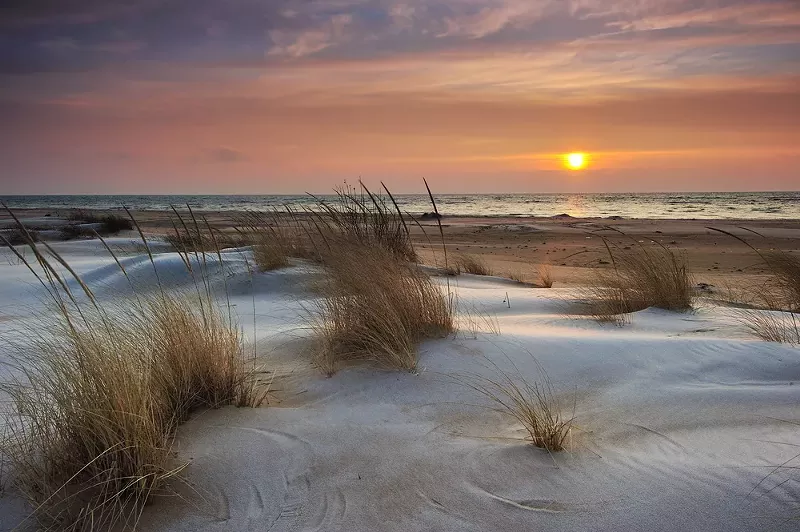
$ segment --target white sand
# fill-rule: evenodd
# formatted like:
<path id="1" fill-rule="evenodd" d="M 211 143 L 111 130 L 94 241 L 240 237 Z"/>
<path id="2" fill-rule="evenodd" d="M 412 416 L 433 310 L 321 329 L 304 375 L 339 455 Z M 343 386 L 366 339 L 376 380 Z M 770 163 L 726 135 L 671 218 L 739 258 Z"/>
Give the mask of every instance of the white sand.
<path id="1" fill-rule="evenodd" d="M 786 519 L 800 514 L 800 476 L 795 469 L 774 470 L 776 465 L 799 466 L 800 440 L 800 349 L 753 340 L 727 309 L 706 306 L 692 314 L 677 314 L 651 309 L 634 314 L 632 324 L 621 329 L 566 314 L 569 290 L 528 288 L 497 279 L 462 276 L 457 281 L 460 300 L 497 314 L 502 335 L 481 334 L 428 342 L 422 346 L 419 374 L 384 371 L 363 367 L 345 370 L 328 379 L 309 365 L 310 334 L 303 321 L 303 302 L 313 295 L 304 288 L 311 272 L 302 266 L 250 277 L 242 253 L 225 253 L 225 279 L 242 326 L 250 337 L 255 333 L 259 353 L 285 376 L 278 380 L 278 402 L 259 409 L 228 408 L 199 414 L 181 429 L 177 446 L 179 458 L 192 460 L 186 474 L 194 489 L 180 489 L 187 499 L 158 499 L 145 510 L 140 530 L 289 531 L 466 530 L 797 530 L 799 522 Z M 514 362 L 531 381 L 539 376 L 531 354 L 545 367 L 569 411 L 577 400 L 576 425 L 571 451 L 553 455 L 525 444 L 521 427 L 486 408 L 486 400 L 452 380 L 451 375 L 486 371 L 487 359 L 506 369 Z M 6 249 L 0 257 L 0 333 L 11 334 L 37 309 L 40 293 L 23 267 L 9 262 Z M 118 297 L 128 285 L 95 242 L 82 241 L 56 244 L 101 297 Z M 156 288 L 151 266 L 130 241 L 113 242 L 132 253 L 124 260 L 139 287 Z M 177 288 L 189 282 L 175 253 L 157 256 L 161 280 Z M 0 530 L 10 530 L 24 515 L 24 508 L 11 492 L 0 500 Z M 508 292 L 512 308 L 502 302 Z"/>

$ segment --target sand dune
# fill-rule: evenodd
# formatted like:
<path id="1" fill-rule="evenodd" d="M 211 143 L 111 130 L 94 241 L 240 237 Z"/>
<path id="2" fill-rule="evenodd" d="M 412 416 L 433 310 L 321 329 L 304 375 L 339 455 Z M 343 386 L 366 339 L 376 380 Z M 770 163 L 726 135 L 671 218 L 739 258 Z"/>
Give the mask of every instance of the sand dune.
<path id="1" fill-rule="evenodd" d="M 306 265 L 250 276 L 247 251 L 225 252 L 222 266 L 213 254 L 207 263 L 222 273 L 216 283 L 226 285 L 241 325 L 264 359 L 280 373 L 271 405 L 257 409 L 228 408 L 200 413 L 180 429 L 176 450 L 179 458 L 192 461 L 186 472 L 189 486 L 176 486 L 184 498 L 158 498 L 144 511 L 140 530 L 190 531 L 561 530 L 796 530 L 800 480 L 794 469 L 775 469 L 779 464 L 794 465 L 800 438 L 796 407 L 800 401 L 800 353 L 796 348 L 754 340 L 729 310 L 709 304 L 688 315 L 650 309 L 636 313 L 627 327 L 603 326 L 583 316 L 569 314 L 571 289 L 536 289 L 498 279 L 463 276 L 449 280 L 462 305 L 480 308 L 498 318 L 501 334 L 464 334 L 423 344 L 418 374 L 391 372 L 365 367 L 346 369 L 329 378 L 310 367 L 310 332 L 303 321 L 305 304 L 315 295 L 305 289 L 315 270 Z M 536 362 L 546 369 L 567 411 L 575 405 L 575 425 L 568 452 L 552 454 L 526 444 L 522 428 L 488 408 L 486 400 L 453 378 L 468 373 L 492 375 L 487 360 L 506 370 L 515 365 L 531 381 L 540 377 Z M 38 309 L 37 290 L 24 270 L 4 252 L 0 264 L 0 334 L 12 334 Z M 128 283 L 92 240 L 57 244 L 100 297 L 116 298 Z M 138 288 L 157 289 L 151 262 L 129 240 L 123 260 Z M 167 252 L 156 257 L 159 276 L 169 289 L 182 290 L 189 282 L 179 256 Z M 11 489 L 0 501 L 0 530 L 11 530 L 26 513 Z"/>

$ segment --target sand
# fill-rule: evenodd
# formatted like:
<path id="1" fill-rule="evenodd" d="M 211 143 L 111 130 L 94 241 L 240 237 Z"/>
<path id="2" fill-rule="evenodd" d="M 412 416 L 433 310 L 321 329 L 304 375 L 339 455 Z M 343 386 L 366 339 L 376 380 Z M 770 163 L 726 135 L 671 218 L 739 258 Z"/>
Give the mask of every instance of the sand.
<path id="1" fill-rule="evenodd" d="M 631 325 L 619 328 L 567 313 L 577 292 L 569 282 L 551 289 L 538 289 L 494 277 L 463 276 L 448 279 L 466 309 L 476 307 L 497 318 L 501 334 L 463 331 L 455 337 L 423 343 L 418 373 L 393 372 L 367 367 L 349 368 L 327 378 L 310 365 L 311 339 L 302 308 L 316 295 L 306 289 L 315 267 L 299 262 L 283 270 L 251 276 L 246 269 L 247 250 L 225 252 L 222 269 L 239 321 L 264 362 L 279 375 L 269 405 L 256 409 L 225 408 L 196 414 L 179 432 L 175 453 L 190 463 L 185 476 L 191 487 L 176 486 L 184 498 L 157 498 L 144 510 L 140 531 L 242 531 L 571 530 L 797 530 L 800 509 L 799 445 L 800 349 L 755 340 L 736 318 L 735 310 L 708 301 L 687 315 L 650 309 L 633 314 Z M 547 371 L 567 412 L 575 411 L 575 425 L 568 452 L 552 454 L 526 444 L 521 426 L 491 410 L 487 401 L 453 377 L 470 373 L 491 375 L 490 362 L 509 370 L 514 363 L 530 381 L 541 377 L 536 361 Z M 579 249 L 587 234 L 563 221 L 536 222 L 536 230 L 500 226 L 483 229 L 466 222 L 446 228 L 456 247 L 490 246 L 501 261 L 526 260 L 534 238 Z M 40 308 L 41 293 L 25 270 L 0 249 L 0 335 L 14 335 Z M 102 299 L 112 300 L 122 295 L 125 284 L 96 240 L 54 243 Z M 660 230 L 666 239 L 684 237 L 703 247 L 735 248 L 721 236 L 702 234 L 687 222 L 661 222 L 656 226 L 630 222 L 629 232 Z M 124 255 L 139 290 L 156 290 L 155 277 L 135 239 L 127 234 L 111 241 Z M 26 513 L 11 485 L 0 502 L 0 530 L 11 530 Z M 160 275 L 175 290 L 186 281 L 178 255 L 161 249 L 157 259 Z M 797 243 L 797 223 L 760 222 L 776 241 Z M 731 252 L 717 260 L 729 275 Z"/>
<path id="2" fill-rule="evenodd" d="M 538 268 L 544 263 L 550 267 L 557 286 L 584 285 L 594 269 L 610 267 L 609 258 L 601 235 L 622 248 L 633 242 L 653 240 L 685 253 L 688 265 L 699 281 L 719 288 L 744 282 L 755 283 L 762 279 L 767 270 L 754 252 L 745 245 L 726 235 L 713 231 L 712 227 L 732 232 L 743 237 L 760 250 L 780 249 L 790 253 L 800 254 L 800 220 L 696 220 L 582 218 L 562 217 L 534 218 L 528 217 L 445 217 L 441 220 L 451 255 L 463 253 L 481 255 L 498 275 L 520 275 L 533 282 Z M 411 224 L 412 238 L 423 260 L 430 264 L 443 263 L 438 226 L 435 220 L 422 220 L 419 226 Z M 172 232 L 171 213 L 163 211 L 139 211 L 134 214 L 147 234 L 166 234 Z M 24 210 L 19 213 L 43 228 L 57 226 L 59 217 L 68 211 L 51 210 Z M 196 213 L 206 218 L 214 228 L 230 231 L 237 212 L 204 212 Z M 0 212 L 0 229 L 11 221 L 6 213 Z M 625 237 L 613 230 L 625 232 Z"/>

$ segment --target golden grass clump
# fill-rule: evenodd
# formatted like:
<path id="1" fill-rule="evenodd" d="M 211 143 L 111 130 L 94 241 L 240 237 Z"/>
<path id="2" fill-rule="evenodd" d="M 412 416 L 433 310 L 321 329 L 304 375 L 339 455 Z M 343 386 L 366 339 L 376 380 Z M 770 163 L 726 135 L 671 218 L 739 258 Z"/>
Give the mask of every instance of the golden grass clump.
<path id="1" fill-rule="evenodd" d="M 264 239 L 259 243 L 253 243 L 253 258 L 260 271 L 270 271 L 289 266 L 289 257 L 285 249 L 279 244 L 268 239 Z"/>
<path id="2" fill-rule="evenodd" d="M 800 346 L 800 320 L 795 312 L 767 311 L 752 309 L 743 309 L 739 311 L 739 319 L 754 335 L 763 340 Z"/>
<path id="3" fill-rule="evenodd" d="M 596 269 L 593 282 L 583 289 L 583 298 L 588 305 L 590 314 L 600 321 L 607 321 L 621 325 L 629 319 L 628 313 L 651 307 L 674 311 L 686 311 L 692 308 L 695 292 L 692 276 L 687 269 L 685 256 L 658 243 L 651 245 L 639 243 L 626 249 L 614 248 L 604 239 L 613 266 L 611 270 Z"/>
<path id="4" fill-rule="evenodd" d="M 387 197 L 372 193 L 361 181 L 358 188 L 347 185 L 335 190 L 336 198 L 332 201 L 317 198 L 317 211 L 309 211 L 316 234 L 320 236 L 323 243 L 330 247 L 331 239 L 335 241 L 342 240 L 358 243 L 363 246 L 378 246 L 388 251 L 401 260 L 416 261 L 417 255 L 412 243 L 407 223 L 401 210 L 388 188 L 383 186 Z"/>
<path id="5" fill-rule="evenodd" d="M 487 276 L 494 275 L 491 269 L 484 259 L 478 255 L 462 254 L 456 258 L 456 264 L 460 273 L 461 272 L 476 275 Z"/>
<path id="6" fill-rule="evenodd" d="M 491 360 L 487 368 L 494 376 L 487 377 L 480 374 L 472 374 L 455 377 L 456 382 L 474 390 L 488 399 L 495 405 L 491 409 L 511 417 L 522 424 L 528 434 L 527 438 L 534 446 L 554 452 L 564 450 L 567 439 L 571 432 L 575 406 L 573 404 L 573 416 L 568 418 L 563 415 L 551 380 L 539 363 L 533 359 L 541 377 L 541 382 L 532 382 L 525 378 L 517 366 L 512 362 L 513 372 L 504 371 Z"/>
<path id="7" fill-rule="evenodd" d="M 233 248 L 248 245 L 247 241 L 241 238 L 239 234 L 223 233 L 218 232 L 212 237 L 210 233 L 206 231 L 197 232 L 191 230 L 191 234 L 180 229 L 178 233 L 171 233 L 163 235 L 160 237 L 176 251 L 182 254 L 200 252 L 213 252 L 219 249 Z"/>
<path id="8" fill-rule="evenodd" d="M 63 317 L 51 336 L 39 337 L 18 357 L 17 365 L 24 379 L 4 384 L 3 388 L 11 398 L 15 411 L 6 418 L 11 435 L 2 448 L 3 457 L 11 466 L 16 485 L 34 509 L 31 519 L 42 526 L 66 530 L 107 529 L 120 524 L 133 527 L 146 500 L 181 469 L 172 462 L 170 450 L 175 423 L 162 389 L 153 384 L 152 360 L 148 360 L 147 339 L 137 330 L 116 319 L 92 316 L 86 324 L 70 323 Z"/>
<path id="9" fill-rule="evenodd" d="M 538 284 L 540 287 L 547 288 L 552 288 L 554 281 L 552 275 L 552 268 L 547 264 L 542 264 L 537 270 Z"/>
<path id="10" fill-rule="evenodd" d="M 289 266 L 289 257 L 314 258 L 314 254 L 310 250 L 299 226 L 292 211 L 288 210 L 285 214 L 276 211 L 262 212 L 249 212 L 239 216 L 237 220 L 238 226 L 237 230 L 247 244 L 252 246 L 254 259 L 257 265 L 261 271 L 269 271 L 284 267 Z"/>
<path id="11" fill-rule="evenodd" d="M 321 344 L 316 356 L 316 363 L 329 375 L 333 374 L 343 362 L 355 360 L 370 360 L 390 368 L 413 370 L 417 364 L 417 344 L 424 339 L 445 336 L 454 330 L 454 311 L 452 301 L 431 279 L 415 265 L 401 260 L 388 249 L 344 242 L 328 250 L 323 259 L 328 275 L 321 288 L 324 297 L 319 300 L 313 310 L 314 324 L 320 335 Z"/>
<path id="12" fill-rule="evenodd" d="M 800 257 L 793 256 L 785 252 L 774 252 L 763 255 L 772 275 L 769 292 L 773 294 L 773 306 L 778 306 L 787 311 L 796 312 L 800 311 Z"/>
<path id="13" fill-rule="evenodd" d="M 12 251 L 42 284 L 56 312 L 44 316 L 24 337 L 24 344 L 8 345 L 17 353 L 14 359 L 15 376 L 1 387 L 10 396 L 12 408 L 3 417 L 9 434 L 0 447 L 3 461 L 8 463 L 17 488 L 34 508 L 26 523 L 64 530 L 133 529 L 149 496 L 166 490 L 168 480 L 180 473 L 185 464 L 176 463 L 171 448 L 176 428 L 196 407 L 216 407 L 228 404 L 257 406 L 264 398 L 256 393 L 252 370 L 247 368 L 240 329 L 212 298 L 205 269 L 194 270 L 197 292 L 188 297 L 169 295 L 162 286 L 158 294 L 103 304 L 63 258 L 45 242 L 41 247 L 28 238 L 31 260 L 14 247 Z M 121 273 L 127 277 L 124 267 L 112 253 Z M 59 274 L 65 268 L 71 279 Z"/>
<path id="14" fill-rule="evenodd" d="M 800 346 L 800 320 L 797 315 L 800 310 L 800 258 L 783 251 L 762 252 L 740 236 L 718 228 L 708 227 L 710 229 L 729 236 L 743 243 L 757 254 L 766 265 L 770 274 L 766 282 L 756 285 L 740 286 L 735 291 L 741 301 L 751 307 L 738 310 L 739 321 L 756 336 L 766 341 L 771 341 Z M 761 234 L 743 227 L 739 227 L 764 239 Z"/>
<path id="15" fill-rule="evenodd" d="M 523 284 L 527 283 L 527 277 L 524 271 L 520 268 L 517 268 L 510 271 L 507 275 L 508 279 L 512 280 L 519 283 Z"/>
<path id="16" fill-rule="evenodd" d="M 196 297 L 160 297 L 151 301 L 135 320 L 138 328 L 147 336 L 148 342 L 147 348 L 152 355 L 154 367 L 160 368 L 158 372 L 153 374 L 153 385 L 163 390 L 170 410 L 181 422 L 194 410 L 200 407 L 217 407 L 230 404 L 245 406 L 257 401 L 252 397 L 251 376 L 245 367 L 242 332 L 233 325 L 218 307 L 204 296 Z"/>

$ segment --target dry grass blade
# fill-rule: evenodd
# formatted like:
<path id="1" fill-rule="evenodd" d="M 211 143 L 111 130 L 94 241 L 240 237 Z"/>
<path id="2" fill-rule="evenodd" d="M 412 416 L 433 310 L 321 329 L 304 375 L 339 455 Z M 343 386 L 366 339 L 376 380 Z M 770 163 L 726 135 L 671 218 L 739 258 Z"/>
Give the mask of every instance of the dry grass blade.
<path id="1" fill-rule="evenodd" d="M 601 236 L 611 259 L 613 270 L 596 269 L 594 278 L 590 284 L 584 288 L 582 296 L 589 308 L 589 313 L 599 320 L 622 324 L 630 318 L 626 314 L 651 307 L 675 311 L 686 311 L 692 309 L 695 293 L 693 280 L 687 269 L 685 256 L 656 242 L 651 245 L 634 241 L 634 245 L 623 248 L 611 244 L 605 237 Z M 624 236 L 628 235 L 615 230 Z"/>
<path id="2" fill-rule="evenodd" d="M 738 311 L 740 322 L 750 330 L 752 334 L 763 340 L 800 346 L 800 321 L 796 313 L 792 312 L 772 311 L 767 311 L 755 309 L 742 309 Z"/>
<path id="3" fill-rule="evenodd" d="M 455 262 L 459 271 L 465 273 L 476 275 L 487 276 L 493 275 L 491 268 L 481 256 L 477 255 L 462 254 L 458 256 Z"/>
<path id="4" fill-rule="evenodd" d="M 415 261 L 417 258 L 403 214 L 399 210 L 393 198 L 388 201 L 372 192 L 360 181 L 357 189 L 348 185 L 335 189 L 336 198 L 331 202 L 309 195 L 316 200 L 318 211 L 306 211 L 316 229 L 316 234 L 324 240 L 327 247 L 331 247 L 333 241 L 343 240 L 367 246 L 380 246 L 403 260 Z"/>
<path id="5" fill-rule="evenodd" d="M 764 340 L 796 345 L 800 345 L 800 320 L 797 315 L 800 310 L 800 259 L 782 251 L 762 252 L 743 238 L 725 230 L 709 227 L 710 229 L 734 238 L 755 252 L 764 262 L 768 268 L 770 275 L 766 282 L 755 286 L 739 286 L 739 297 L 755 308 L 738 310 L 739 321 L 756 336 Z M 757 232 L 741 227 L 742 229 L 765 238 Z"/>
<path id="6" fill-rule="evenodd" d="M 489 361 L 486 369 L 495 376 L 488 377 L 478 373 L 454 377 L 456 382 L 468 387 L 482 395 L 493 403 L 492 409 L 511 417 L 523 425 L 528 434 L 529 441 L 535 446 L 554 452 L 564 450 L 567 439 L 571 432 L 574 415 L 574 404 L 572 417 L 566 418 L 562 413 L 550 378 L 538 362 L 533 359 L 541 380 L 534 383 L 528 380 L 514 363 L 509 360 L 514 372 L 503 371 L 494 361 Z"/>
<path id="7" fill-rule="evenodd" d="M 49 255 L 74 278 L 89 299 L 73 298 L 58 270 L 29 237 L 35 263 L 14 248 L 13 252 L 46 288 L 56 306 L 56 313 L 45 315 L 25 334 L 26 344 L 7 346 L 16 349 L 12 364 L 17 377 L 1 385 L 13 405 L 2 420 L 10 434 L 1 445 L 2 460 L 10 464 L 16 487 L 34 508 L 28 522 L 64 530 L 101 530 L 134 528 L 148 497 L 165 489 L 167 481 L 185 466 L 175 461 L 171 448 L 176 428 L 194 408 L 238 404 L 258 405 L 263 398 L 252 385 L 254 372 L 246 368 L 241 331 L 224 316 L 217 303 L 198 289 L 198 298 L 183 298 L 163 291 L 149 299 L 136 296 L 113 304 L 100 302 L 63 257 L 48 246 Z M 106 242 L 102 241 L 129 283 L 131 279 Z M 154 269 L 157 264 L 145 240 L 147 251 Z M 210 283 L 204 277 L 195 283 Z"/>
<path id="8" fill-rule="evenodd" d="M 538 285 L 544 288 L 551 288 L 553 285 L 552 268 L 547 264 L 541 264 L 537 270 L 538 281 Z"/>
<path id="9" fill-rule="evenodd" d="M 313 310 L 313 324 L 319 334 L 321 345 L 316 357 L 317 364 L 329 375 L 335 372 L 343 362 L 354 360 L 370 360 L 390 368 L 414 370 L 417 363 L 417 344 L 423 339 L 444 336 L 453 331 L 453 308 L 438 286 L 426 275 L 415 266 L 402 261 L 385 249 L 354 244 L 343 244 L 326 254 L 324 260 L 329 277 L 322 287 L 323 295 Z"/>
<path id="10" fill-rule="evenodd" d="M 286 225 L 276 210 L 268 212 L 248 212 L 238 217 L 237 222 L 239 226 L 238 230 L 247 244 L 252 246 L 254 260 L 260 271 L 269 271 L 289 266 L 289 256 L 308 256 L 309 254 L 296 231 Z"/>

